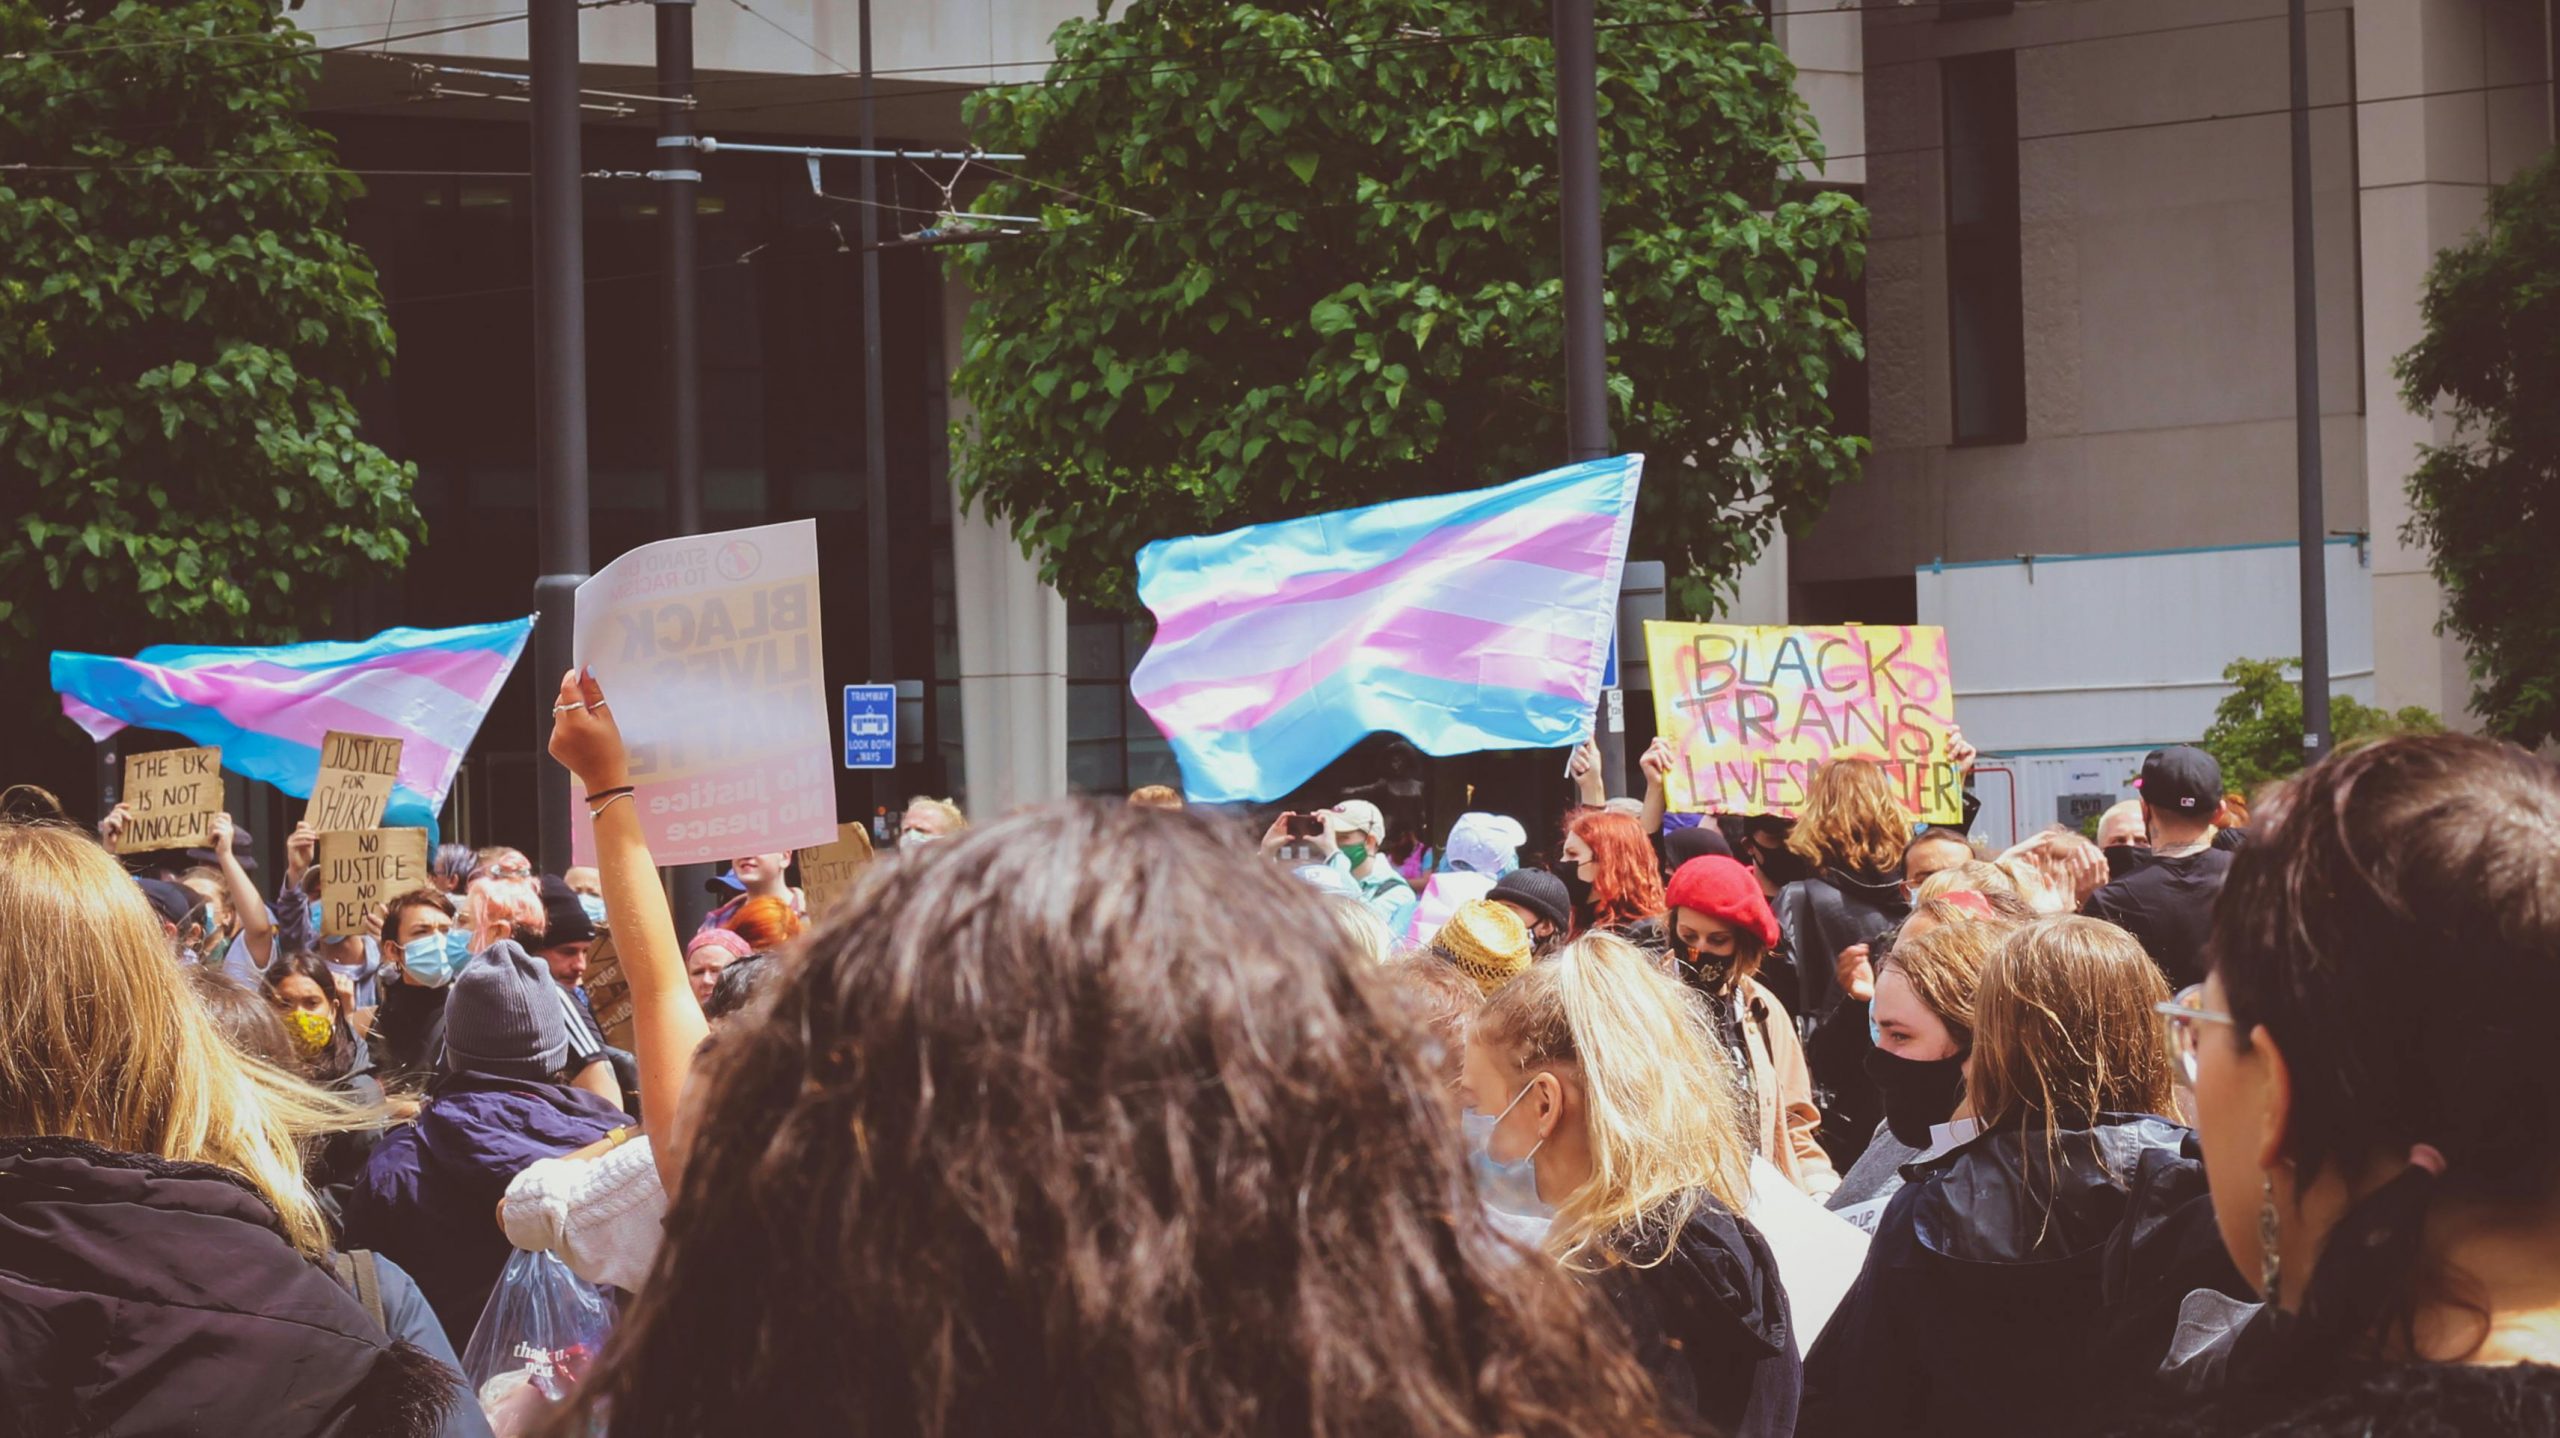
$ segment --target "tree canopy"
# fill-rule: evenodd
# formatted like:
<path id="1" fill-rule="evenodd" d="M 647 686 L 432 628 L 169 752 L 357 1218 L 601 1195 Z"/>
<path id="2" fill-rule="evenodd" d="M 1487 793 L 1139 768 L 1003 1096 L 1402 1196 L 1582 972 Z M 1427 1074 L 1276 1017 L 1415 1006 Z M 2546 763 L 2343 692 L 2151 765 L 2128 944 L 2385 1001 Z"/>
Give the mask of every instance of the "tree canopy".
<path id="1" fill-rule="evenodd" d="M 2301 667 L 2299 658 L 2234 660 L 2221 677 L 2236 688 L 2219 702 L 2214 719 L 2198 745 L 2220 764 L 2226 788 L 2246 795 L 2260 785 L 2299 772 L 2305 762 L 2303 705 L 2299 683 L 2286 674 Z M 2345 748 L 2398 733 L 2435 732 L 2443 727 L 2436 714 L 2415 705 L 2388 712 L 2341 693 L 2331 694 L 2332 748 Z"/>
<path id="2" fill-rule="evenodd" d="M 2445 627 L 2466 645 L 2474 688 L 2470 703 L 2489 731 L 2531 747 L 2560 738 L 2560 579 L 2553 566 L 2560 549 L 2560 150 L 2490 193 L 2487 221 L 2476 235 L 2436 257 L 2422 301 L 2425 336 L 2396 363 L 2406 403 L 2422 414 L 2444 400 L 2453 428 L 2447 443 L 2425 446 L 2407 484 L 2412 512 L 2403 538 L 2430 551 L 2434 575 L 2446 593 Z"/>
<path id="3" fill-rule="evenodd" d="M 325 615 L 330 586 L 366 565 L 398 566 L 422 524 L 409 496 L 415 472 L 362 440 L 346 388 L 386 372 L 394 346 L 371 261 L 337 231 L 357 184 L 299 112 L 320 61 L 272 0 L 0 0 L 0 180 L 0 491 L 9 514 L 0 544 L 0 649 L 15 648 L 42 628 L 47 645 L 291 638 Z"/>
<path id="4" fill-rule="evenodd" d="M 957 435 L 954 472 L 964 498 L 1005 519 L 1050 580 L 1080 599 L 1133 608 L 1134 552 L 1151 539 L 1510 480 L 1561 464 L 1565 450 L 1554 91 L 1545 6 L 1510 0 L 1135 0 L 1107 19 L 1069 21 L 1054 34 L 1057 62 L 1043 83 L 978 91 L 968 105 L 978 144 L 1031 156 L 977 201 L 985 213 L 1041 214 L 1042 232 L 971 246 L 957 263 L 976 295 L 956 384 L 975 411 Z M 1856 469 L 1866 441 L 1835 431 L 1832 384 L 1864 352 L 1843 301 L 1863 260 L 1865 211 L 1817 180 L 1821 148 L 1786 58 L 1752 9 L 1679 0 L 1621 0 L 1598 35 L 1610 408 L 1615 448 L 1649 457 L 1632 552 L 1667 560 L 1682 607 L 1704 613 L 1780 525 L 1802 526 Z"/>

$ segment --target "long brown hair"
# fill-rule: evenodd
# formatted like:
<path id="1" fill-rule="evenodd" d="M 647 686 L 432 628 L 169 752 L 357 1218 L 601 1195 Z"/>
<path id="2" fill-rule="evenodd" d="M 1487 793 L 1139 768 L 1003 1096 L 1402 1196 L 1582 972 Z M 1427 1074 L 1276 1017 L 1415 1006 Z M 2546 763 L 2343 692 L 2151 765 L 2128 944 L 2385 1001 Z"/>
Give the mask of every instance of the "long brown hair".
<path id="1" fill-rule="evenodd" d="M 329 1133 L 365 1127 L 370 1116 L 234 1049 L 186 985 L 158 920 L 131 878 L 88 836 L 58 825 L 0 822 L 0 1135 L 77 1137 L 113 1150 L 216 1165 L 242 1175 L 265 1197 L 296 1247 L 315 1255 L 328 1248 L 326 1220 L 304 1180 L 300 1145 Z"/>
<path id="2" fill-rule="evenodd" d="M 1880 765 L 1862 758 L 1827 762 L 1816 769 L 1786 847 L 1818 868 L 1835 868 L 1851 872 L 1895 873 L 1899 870 L 1912 835 L 1912 819 Z"/>
<path id="3" fill-rule="evenodd" d="M 2049 1170 L 2058 1159 L 2059 1131 L 2065 1127 L 2084 1127 L 2102 1113 L 2179 1115 L 2166 1029 L 2155 1006 L 2171 996 L 2159 968 L 2133 936 L 2110 922 L 2064 915 L 2036 920 L 2012 931 L 1982 966 L 1974 1000 L 1974 1047 L 1965 1073 L 1968 1098 L 1984 1128 L 2040 1128 Z"/>
<path id="4" fill-rule="evenodd" d="M 1569 832 L 1590 847 L 1597 876 L 1590 884 L 1591 923 L 1595 929 L 1625 928 L 1666 914 L 1666 905 L 1659 861 L 1633 817 L 1604 810 L 1585 811 L 1570 824 Z"/>
<path id="5" fill-rule="evenodd" d="M 1420 1031 L 1368 956 L 1353 951 L 1314 893 L 1197 816 L 1087 802 L 1030 810 L 881 866 L 801 944 L 770 995 L 735 1019 L 702 1056 L 683 1172 L 652 1273 L 600 1365 L 551 1427 L 556 1435 L 832 1434 L 1539 1433 L 1659 1432 L 1651 1386 L 1574 1285 L 1542 1279 L 1489 1226 Z"/>

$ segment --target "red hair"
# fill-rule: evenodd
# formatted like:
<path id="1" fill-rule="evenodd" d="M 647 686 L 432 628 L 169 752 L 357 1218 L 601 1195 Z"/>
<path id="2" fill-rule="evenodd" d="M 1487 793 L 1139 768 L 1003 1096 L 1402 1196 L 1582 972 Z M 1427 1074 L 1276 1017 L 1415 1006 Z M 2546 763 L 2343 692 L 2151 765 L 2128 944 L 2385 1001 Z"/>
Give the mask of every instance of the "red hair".
<path id="1" fill-rule="evenodd" d="M 726 927 L 750 945 L 755 953 L 767 953 L 778 949 L 800 935 L 804 926 L 789 900 L 777 896 L 761 895 L 747 899 L 732 916 Z"/>
<path id="2" fill-rule="evenodd" d="M 1569 833 L 1591 847 L 1596 875 L 1591 884 L 1592 926 L 1606 928 L 1627 926 L 1662 916 L 1667 909 L 1658 860 L 1633 817 L 1603 810 L 1586 812 L 1570 824 Z"/>

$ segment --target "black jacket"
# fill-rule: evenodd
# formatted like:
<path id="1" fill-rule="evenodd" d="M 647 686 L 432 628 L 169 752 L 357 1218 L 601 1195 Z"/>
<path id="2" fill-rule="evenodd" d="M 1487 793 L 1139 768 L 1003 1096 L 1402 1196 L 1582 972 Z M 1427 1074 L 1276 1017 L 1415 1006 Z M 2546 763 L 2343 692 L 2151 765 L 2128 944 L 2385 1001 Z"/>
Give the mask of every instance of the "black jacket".
<path id="1" fill-rule="evenodd" d="M 2172 858 L 2156 857 L 2092 894 L 2083 911 L 2086 915 L 2114 923 L 2131 932 L 2165 973 L 2173 991 L 2204 980 L 2203 950 L 2210 928 L 2213 908 L 2231 868 L 2234 852 L 2216 847 Z"/>
<path id="2" fill-rule="evenodd" d="M 1756 1227 L 1705 1199 L 1673 1241 L 1670 1255 L 1652 1266 L 1620 1265 L 1603 1271 L 1593 1279 L 1633 1339 L 1635 1356 L 1653 1378 L 1672 1417 L 1705 1421 L 1716 1432 L 1738 1438 L 1784 1438 L 1795 1431 L 1802 1364 L 1775 1258 Z"/>
<path id="3" fill-rule="evenodd" d="M 2078 1433 L 2099 1427 L 2125 1395 L 2148 1386 L 2176 1328 L 2179 1300 L 2195 1288 L 2247 1291 L 2220 1244 L 2192 1134 L 2165 1119 L 2103 1114 L 2091 1128 L 2063 1129 L 2057 1140 L 2060 1169 L 2050 1205 L 2038 1202 L 2022 1176 L 2022 1159 L 2032 1154 L 2037 1191 L 2045 1190 L 2043 1131 L 1998 1130 L 1905 1169 L 1906 1184 L 1887 1205 L 1860 1274 L 1806 1360 L 1803 1432 L 1810 1435 Z"/>
<path id="4" fill-rule="evenodd" d="M 1849 999 L 1838 986 L 1834 969 L 1840 951 L 1859 944 L 1870 944 L 1906 917 L 1910 908 L 1898 873 L 1830 868 L 1781 890 L 1777 912 L 1788 960 L 1801 976 L 1802 1004 L 1794 1011 L 1806 1021 L 1806 1056 L 1825 1121 L 1818 1137 L 1841 1172 L 1852 1167 L 1883 1114 L 1880 1098 L 1863 1065 L 1871 1043 L 1865 1002 Z"/>
<path id="5" fill-rule="evenodd" d="M 448 988 L 420 986 L 397 980 L 385 983 L 383 1000 L 376 1012 L 374 1042 L 379 1078 L 387 1084 L 430 1078 L 435 1074 L 444 1044 Z"/>
<path id="6" fill-rule="evenodd" d="M 65 1137 L 0 1139 L 0 1434 L 316 1438 L 378 1438 L 434 1434 L 459 1395 L 457 1375 L 423 1350 L 389 1336 L 333 1278 L 290 1246 L 273 1211 L 246 1181 L 220 1168 L 115 1152 Z"/>

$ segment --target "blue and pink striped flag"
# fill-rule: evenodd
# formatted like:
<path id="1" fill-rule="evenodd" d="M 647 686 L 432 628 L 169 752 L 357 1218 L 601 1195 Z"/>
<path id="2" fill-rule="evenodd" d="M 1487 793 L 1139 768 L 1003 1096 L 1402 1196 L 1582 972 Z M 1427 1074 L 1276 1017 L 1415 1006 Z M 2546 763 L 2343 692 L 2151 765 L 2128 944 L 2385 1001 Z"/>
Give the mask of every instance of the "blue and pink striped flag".
<path id="1" fill-rule="evenodd" d="M 431 828 L 469 745 L 527 641 L 534 621 L 529 618 L 442 630 L 391 629 L 362 642 L 323 641 L 272 647 L 152 646 L 131 659 L 58 651 L 51 656 L 51 678 L 67 716 L 100 741 L 130 724 L 178 733 L 200 744 L 221 746 L 224 769 L 306 798 L 317 779 L 321 739 L 331 730 L 398 738 L 405 744 L 385 823 Z"/>
<path id="2" fill-rule="evenodd" d="M 1139 598 L 1157 619 L 1156 637 L 1130 679 L 1134 696 L 1171 743 L 1194 801 L 1270 800 L 1291 792 L 1369 732 L 1396 731 L 1432 755 L 1573 745 L 1588 737 L 1610 639 L 1643 457 L 1632 455 L 1577 464 L 1492 489 L 1406 500 L 1147 545 L 1139 554 Z"/>

